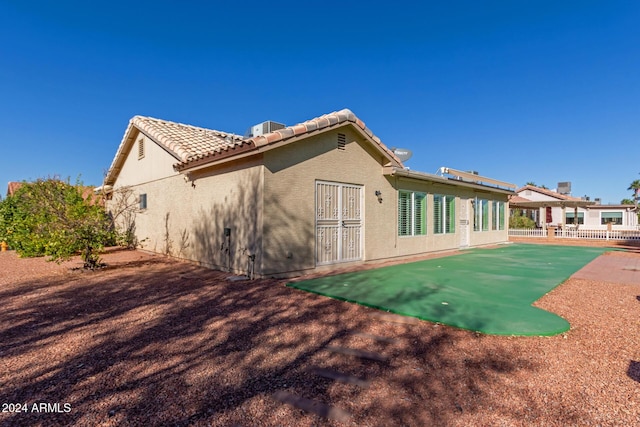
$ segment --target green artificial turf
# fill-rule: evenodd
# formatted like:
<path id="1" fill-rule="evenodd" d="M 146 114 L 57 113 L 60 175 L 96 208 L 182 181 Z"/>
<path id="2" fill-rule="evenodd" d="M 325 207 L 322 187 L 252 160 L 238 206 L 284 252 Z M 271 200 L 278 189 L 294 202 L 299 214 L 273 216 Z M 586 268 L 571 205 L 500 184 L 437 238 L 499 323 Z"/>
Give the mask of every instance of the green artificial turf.
<path id="1" fill-rule="evenodd" d="M 489 334 L 504 335 L 554 335 L 569 330 L 569 323 L 557 315 L 532 306 L 531 304 L 556 287 L 585 265 L 604 252 L 602 248 L 519 244 L 510 244 L 491 249 L 473 249 L 458 255 L 290 283 L 291 287 L 400 314 Z"/>

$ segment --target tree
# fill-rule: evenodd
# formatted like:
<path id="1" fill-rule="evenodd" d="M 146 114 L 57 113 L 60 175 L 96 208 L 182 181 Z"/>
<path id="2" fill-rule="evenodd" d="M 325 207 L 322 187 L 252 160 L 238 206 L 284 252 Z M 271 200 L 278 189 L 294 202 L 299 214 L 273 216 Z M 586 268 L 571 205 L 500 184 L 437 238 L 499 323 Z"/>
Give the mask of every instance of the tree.
<path id="1" fill-rule="evenodd" d="M 530 181 L 525 184 L 527 185 L 540 188 L 543 189 L 547 189 L 549 188 L 544 185 L 538 185 L 534 182 L 532 181 Z"/>
<path id="2" fill-rule="evenodd" d="M 0 203 L 0 240 L 4 240 L 22 256 L 50 256 L 52 261 L 61 262 L 79 253 L 82 257 L 85 268 L 94 268 L 99 265 L 99 253 L 105 245 L 113 242 L 113 228 L 111 222 L 98 200 L 91 194 L 83 197 L 83 187 L 79 182 L 74 186 L 57 178 L 49 178 L 30 183 L 23 183 L 14 195 L 8 197 Z"/>
<path id="3" fill-rule="evenodd" d="M 624 205 L 634 205 L 634 201 L 630 199 L 626 198 L 624 199 L 622 199 L 620 203 Z"/>
<path id="4" fill-rule="evenodd" d="M 633 193 L 633 198 L 635 202 L 637 205 L 640 197 L 640 180 L 634 180 L 630 185 L 627 190 L 631 190 Z"/>

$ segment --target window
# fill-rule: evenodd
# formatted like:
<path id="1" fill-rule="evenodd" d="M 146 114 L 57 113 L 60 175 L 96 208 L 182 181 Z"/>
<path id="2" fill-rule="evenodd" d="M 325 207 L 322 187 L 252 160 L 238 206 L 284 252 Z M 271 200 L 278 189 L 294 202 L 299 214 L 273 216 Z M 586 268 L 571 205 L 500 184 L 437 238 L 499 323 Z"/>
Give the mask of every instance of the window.
<path id="1" fill-rule="evenodd" d="M 613 224 L 614 225 L 622 225 L 623 212 L 602 212 L 601 215 L 601 225 L 605 225 L 609 223 Z"/>
<path id="2" fill-rule="evenodd" d="M 493 230 L 497 230 L 498 216 L 498 202 L 496 201 L 492 201 L 492 214 L 491 229 Z"/>
<path id="3" fill-rule="evenodd" d="M 398 236 L 407 236 L 422 235 L 426 234 L 426 194 L 424 193 L 405 191 L 399 191 L 398 196 Z"/>
<path id="4" fill-rule="evenodd" d="M 144 194 L 140 194 L 139 197 L 139 208 L 142 209 L 146 209 L 147 207 L 147 195 L 146 193 Z"/>
<path id="5" fill-rule="evenodd" d="M 575 217 L 575 212 L 566 212 L 565 221 L 566 224 L 576 224 Z M 578 219 L 577 224 L 584 224 L 584 212 L 578 212 Z"/>
<path id="6" fill-rule="evenodd" d="M 504 230 L 505 208 L 504 202 L 496 201 L 492 201 L 492 225 L 491 230 Z"/>
<path id="7" fill-rule="evenodd" d="M 138 142 L 138 157 L 139 161 L 140 159 L 144 158 L 145 154 L 144 145 L 144 139 L 140 139 Z"/>
<path id="8" fill-rule="evenodd" d="M 438 234 L 447 233 L 455 233 L 455 197 L 447 195 L 434 195 L 434 233 Z"/>
<path id="9" fill-rule="evenodd" d="M 488 200 L 476 198 L 474 202 L 475 207 L 474 220 L 474 231 L 488 231 L 489 225 L 489 207 Z"/>
<path id="10" fill-rule="evenodd" d="M 488 231 L 489 227 L 489 205 L 488 200 L 482 200 L 482 231 Z"/>

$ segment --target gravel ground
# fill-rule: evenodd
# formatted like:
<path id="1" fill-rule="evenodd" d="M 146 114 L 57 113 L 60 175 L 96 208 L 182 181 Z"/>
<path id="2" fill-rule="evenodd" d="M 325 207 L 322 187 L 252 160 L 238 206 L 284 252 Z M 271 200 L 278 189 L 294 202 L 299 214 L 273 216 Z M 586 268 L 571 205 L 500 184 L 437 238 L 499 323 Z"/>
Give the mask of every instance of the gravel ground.
<path id="1" fill-rule="evenodd" d="M 488 336 L 422 321 L 401 323 L 399 317 L 380 317 L 379 311 L 287 288 L 277 280 L 229 281 L 227 274 L 136 251 L 111 251 L 103 256 L 109 267 L 92 273 L 74 269 L 79 261 L 58 265 L 39 259 L 19 259 L 12 251 L 0 254 L 0 426 L 45 426 L 68 425 L 91 426 L 319 426 L 640 426 L 640 286 L 571 278 L 535 304 L 567 318 L 572 326 L 570 332 L 554 337 L 506 337 Z M 344 383 L 314 374 L 313 369 L 330 369 L 349 376 Z M 602 256 L 625 257 L 637 263 L 639 250 Z M 367 351 L 369 360 L 349 353 L 348 349 Z M 283 402 L 295 402 L 311 411 L 305 411 Z"/>

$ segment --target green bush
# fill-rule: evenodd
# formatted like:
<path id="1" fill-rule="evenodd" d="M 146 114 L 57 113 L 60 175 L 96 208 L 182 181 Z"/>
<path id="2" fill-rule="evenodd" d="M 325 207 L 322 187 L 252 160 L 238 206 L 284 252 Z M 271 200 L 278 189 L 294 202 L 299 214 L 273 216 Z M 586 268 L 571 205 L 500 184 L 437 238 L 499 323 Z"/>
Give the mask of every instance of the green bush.
<path id="1" fill-rule="evenodd" d="M 516 229 L 531 229 L 536 227 L 535 221 L 530 218 L 522 215 L 520 210 L 515 210 L 512 215 L 509 219 L 509 227 Z"/>
<path id="2" fill-rule="evenodd" d="M 68 260 L 72 255 L 81 254 L 86 268 L 95 268 L 99 262 L 99 252 L 114 239 L 111 222 L 101 205 L 90 195 L 85 199 L 82 194 L 83 187 L 79 184 L 73 185 L 55 178 L 49 178 L 30 183 L 24 182 L 14 195 L 8 197 L 0 202 L 0 240 L 4 240 L 23 257 L 46 256 L 57 262 Z"/>

